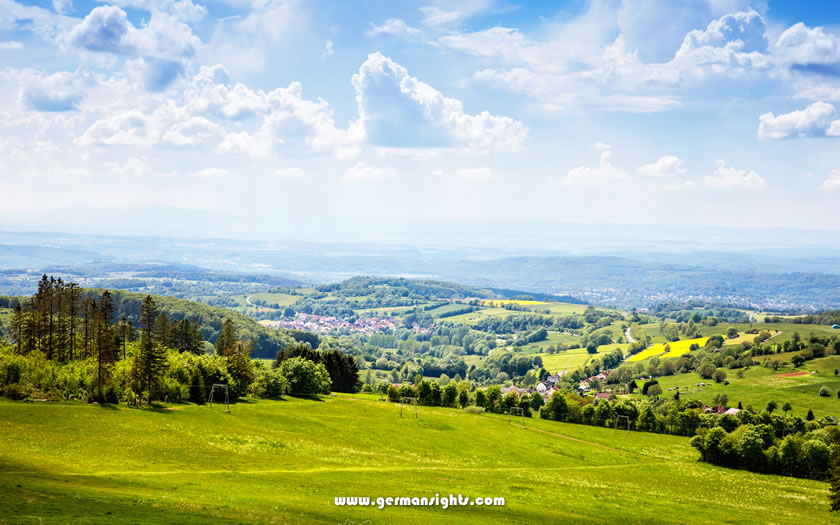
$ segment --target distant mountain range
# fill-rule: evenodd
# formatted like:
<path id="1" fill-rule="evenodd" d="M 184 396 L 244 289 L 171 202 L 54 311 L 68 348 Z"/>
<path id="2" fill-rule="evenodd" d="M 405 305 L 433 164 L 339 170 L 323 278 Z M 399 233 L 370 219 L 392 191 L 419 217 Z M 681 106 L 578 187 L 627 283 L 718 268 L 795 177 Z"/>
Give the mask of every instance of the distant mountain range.
<path id="1" fill-rule="evenodd" d="M 818 257 L 718 251 L 601 253 L 589 255 L 523 253 L 523 249 L 503 251 L 488 248 L 440 249 L 383 243 L 318 243 L 303 241 L 262 241 L 0 232 L 0 293 L 22 293 L 21 273 L 32 272 L 64 273 L 91 279 L 85 285 L 95 285 L 95 279 L 148 278 L 206 282 L 206 290 L 213 281 L 269 287 L 336 282 L 355 275 L 371 275 L 439 279 L 485 288 L 523 290 L 537 294 L 568 295 L 598 304 L 642 307 L 665 301 L 697 299 L 748 305 L 775 311 L 837 308 L 840 304 L 840 258 L 830 254 Z"/>

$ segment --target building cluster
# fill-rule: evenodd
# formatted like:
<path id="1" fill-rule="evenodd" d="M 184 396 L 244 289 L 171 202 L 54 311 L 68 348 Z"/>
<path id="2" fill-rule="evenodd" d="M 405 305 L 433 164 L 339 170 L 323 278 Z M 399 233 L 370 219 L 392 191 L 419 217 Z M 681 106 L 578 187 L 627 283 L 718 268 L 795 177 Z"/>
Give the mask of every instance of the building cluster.
<path id="1" fill-rule="evenodd" d="M 562 376 L 568 373 L 565 369 L 556 374 L 547 376 L 544 380 L 540 382 L 533 388 L 521 388 L 514 385 L 501 388 L 502 395 L 513 392 L 520 396 L 527 394 L 530 395 L 537 393 L 547 400 L 549 399 L 554 392 L 560 390 L 558 386 Z"/>
<path id="2" fill-rule="evenodd" d="M 604 383 L 609 375 L 611 370 L 605 370 L 598 374 L 582 380 L 579 383 L 577 390 L 582 394 L 590 390 L 592 381 L 596 381 L 599 383 Z"/>
<path id="3" fill-rule="evenodd" d="M 270 325 L 276 328 L 294 329 L 322 333 L 338 330 L 347 330 L 353 332 L 371 333 L 384 332 L 391 332 L 403 326 L 402 319 L 391 317 L 380 318 L 376 317 L 362 317 L 355 319 L 352 323 L 345 319 L 329 316 L 301 313 L 297 313 L 294 318 L 270 321 Z M 422 328 L 415 322 L 411 328 L 418 333 L 428 334 L 435 327 Z"/>

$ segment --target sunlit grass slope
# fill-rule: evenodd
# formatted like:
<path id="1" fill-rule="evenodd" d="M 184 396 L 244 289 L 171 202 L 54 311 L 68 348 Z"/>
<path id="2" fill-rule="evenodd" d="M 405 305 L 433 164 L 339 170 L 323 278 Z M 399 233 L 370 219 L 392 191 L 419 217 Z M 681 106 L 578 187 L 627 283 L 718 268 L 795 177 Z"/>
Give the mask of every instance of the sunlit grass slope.
<path id="1" fill-rule="evenodd" d="M 508 423 L 505 416 L 475 415 L 452 409 L 419 407 L 419 419 L 399 417 L 399 406 L 360 396 L 329 397 L 319 401 L 295 399 L 236 404 L 229 415 L 219 406 L 177 406 L 170 410 L 146 410 L 78 405 L 0 402 L 0 521 L 15 523 L 40 520 L 63 523 L 166 522 L 391 523 L 619 523 L 715 523 L 724 522 L 827 523 L 827 484 L 723 469 L 699 463 L 686 438 L 605 429 L 527 419 L 528 430 Z M 461 507 L 448 508 L 394 507 L 385 509 L 338 507 L 332 503 L 335 496 L 430 496 L 453 493 L 469 496 L 503 496 L 507 501 L 505 508 Z"/>

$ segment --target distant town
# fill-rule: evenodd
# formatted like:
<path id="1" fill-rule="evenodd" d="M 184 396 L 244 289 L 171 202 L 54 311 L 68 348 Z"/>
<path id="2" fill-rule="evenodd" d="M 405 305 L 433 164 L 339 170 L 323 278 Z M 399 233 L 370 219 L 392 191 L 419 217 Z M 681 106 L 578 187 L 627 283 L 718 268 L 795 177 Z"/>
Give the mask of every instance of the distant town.
<path id="1" fill-rule="evenodd" d="M 294 318 L 286 318 L 278 320 L 271 320 L 259 321 L 263 325 L 274 328 L 296 329 L 321 333 L 325 333 L 336 330 L 348 330 L 352 332 L 370 333 L 385 332 L 391 332 L 404 327 L 402 319 L 391 317 L 378 318 L 374 317 L 357 318 L 352 322 L 338 317 L 301 313 L 297 313 Z M 415 333 L 429 334 L 436 326 L 421 327 L 416 322 L 410 327 Z"/>

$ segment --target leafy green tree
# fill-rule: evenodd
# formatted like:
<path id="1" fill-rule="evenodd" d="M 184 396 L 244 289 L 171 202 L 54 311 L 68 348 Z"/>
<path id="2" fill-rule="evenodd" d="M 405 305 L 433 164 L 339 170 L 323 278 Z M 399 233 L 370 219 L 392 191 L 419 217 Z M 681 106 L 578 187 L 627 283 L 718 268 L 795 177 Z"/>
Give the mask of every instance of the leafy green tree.
<path id="1" fill-rule="evenodd" d="M 458 400 L 458 391 L 457 386 L 454 382 L 450 382 L 443 387 L 442 400 L 442 406 L 454 406 Z"/>
<path id="2" fill-rule="evenodd" d="M 544 405 L 544 401 L 542 396 L 538 392 L 534 392 L 530 397 L 529 403 L 532 411 L 539 411 L 542 406 Z"/>
<path id="3" fill-rule="evenodd" d="M 475 391 L 475 405 L 483 408 L 487 406 L 487 397 L 485 391 L 480 388 Z"/>
<path id="4" fill-rule="evenodd" d="M 775 400 L 771 400 L 766 403 L 765 408 L 766 411 L 771 414 L 778 408 L 778 404 Z"/>
<path id="5" fill-rule="evenodd" d="M 716 370 L 714 364 L 709 361 L 704 361 L 696 370 L 701 377 L 705 379 L 711 379 L 714 374 Z"/>
<path id="6" fill-rule="evenodd" d="M 305 395 L 328 394 L 331 382 L 327 371 L 323 364 L 318 363 L 299 357 L 295 357 L 283 361 L 278 368 L 282 374 L 288 381 L 291 395 Z"/>
<path id="7" fill-rule="evenodd" d="M 500 388 L 498 385 L 493 385 L 488 387 L 486 393 L 486 398 L 485 407 L 488 411 L 500 413 L 501 409 L 500 404 L 502 396 Z"/>
<path id="8" fill-rule="evenodd" d="M 806 420 L 808 421 L 812 421 L 816 418 L 815 417 L 812 410 L 810 408 L 806 416 Z"/>
<path id="9" fill-rule="evenodd" d="M 548 419 L 556 421 L 565 421 L 568 411 L 568 405 L 564 395 L 558 391 L 553 393 L 553 394 L 547 403 L 542 408 L 539 415 L 544 419 Z"/>
<path id="10" fill-rule="evenodd" d="M 397 387 L 393 384 L 389 384 L 387 388 L 387 396 L 389 401 L 394 402 L 398 402 L 400 399 L 399 391 Z"/>
<path id="11" fill-rule="evenodd" d="M 652 379 L 651 380 L 644 382 L 642 388 L 642 395 L 649 395 L 649 389 L 654 386 L 659 384 L 657 379 Z M 660 392 L 661 394 L 661 389 Z"/>
<path id="12" fill-rule="evenodd" d="M 205 396 L 206 394 L 204 378 L 197 362 L 192 368 L 190 372 L 190 388 L 189 399 L 191 403 L 202 404 L 205 402 Z"/>
<path id="13" fill-rule="evenodd" d="M 470 396 L 468 391 L 464 390 L 460 390 L 459 394 L 458 395 L 458 399 L 459 403 L 462 408 L 468 406 L 469 404 Z"/>
<path id="14" fill-rule="evenodd" d="M 792 407 L 790 403 L 786 401 L 785 401 L 782 406 L 782 409 L 785 414 L 786 416 L 788 412 L 792 411 Z"/>

